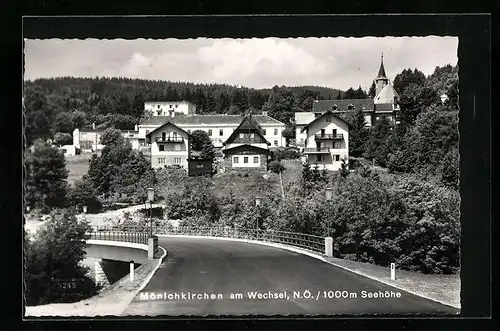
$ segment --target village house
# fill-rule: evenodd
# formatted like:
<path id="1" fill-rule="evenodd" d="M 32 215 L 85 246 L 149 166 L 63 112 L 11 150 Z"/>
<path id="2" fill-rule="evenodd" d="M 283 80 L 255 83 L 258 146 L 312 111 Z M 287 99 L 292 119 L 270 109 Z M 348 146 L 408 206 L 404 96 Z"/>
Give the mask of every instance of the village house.
<path id="1" fill-rule="evenodd" d="M 374 81 L 375 87 L 375 98 L 358 99 L 324 100 L 315 100 L 313 103 L 312 112 L 318 116 L 327 111 L 333 111 L 334 113 L 343 114 L 357 110 L 361 110 L 365 118 L 367 128 L 368 127 L 375 125 L 376 121 L 382 118 L 388 118 L 391 122 L 395 122 L 395 112 L 400 110 L 399 103 L 399 95 L 395 90 L 391 82 L 387 77 L 383 62 L 383 54 L 378 74 Z M 301 126 L 306 125 L 302 122 L 295 124 Z"/>
<path id="2" fill-rule="evenodd" d="M 223 167 L 224 171 L 233 170 L 256 170 L 267 171 L 267 167 L 269 159 L 269 146 L 272 144 L 266 139 L 260 126 L 254 119 L 255 116 L 250 115 L 244 117 L 238 126 L 223 144 L 224 146 L 222 150 L 224 157 Z"/>
<path id="3" fill-rule="evenodd" d="M 151 147 L 151 164 L 152 168 L 158 168 L 175 166 L 186 169 L 188 168 L 188 159 L 190 155 L 190 134 L 176 125 L 170 122 L 167 122 L 147 134 L 146 138 Z"/>
<path id="4" fill-rule="evenodd" d="M 92 127 L 85 127 L 80 129 L 76 128 L 73 132 L 73 146 L 78 150 L 84 153 L 94 152 L 101 150 L 105 147 L 101 142 L 101 138 L 104 130 L 97 130 L 95 125 L 93 122 Z M 137 150 L 140 148 L 139 139 L 139 135 L 138 126 L 136 125 L 134 130 L 121 130 L 123 138 L 131 143 L 132 149 Z"/>
<path id="5" fill-rule="evenodd" d="M 174 112 L 184 114 L 186 115 L 191 114 L 196 114 L 196 105 L 188 101 L 147 101 L 144 105 L 144 109 L 146 112 L 150 112 L 152 116 L 168 116 Z"/>
<path id="6" fill-rule="evenodd" d="M 297 133 L 297 140 L 301 142 L 304 146 L 301 150 L 303 154 L 302 161 L 317 166 L 318 169 L 337 170 L 341 168 L 342 159 L 348 160 L 349 155 L 348 150 L 348 142 L 349 128 L 347 123 L 333 111 L 329 110 L 318 116 L 313 113 L 294 113 L 297 120 L 309 123 L 300 128 L 300 132 Z"/>

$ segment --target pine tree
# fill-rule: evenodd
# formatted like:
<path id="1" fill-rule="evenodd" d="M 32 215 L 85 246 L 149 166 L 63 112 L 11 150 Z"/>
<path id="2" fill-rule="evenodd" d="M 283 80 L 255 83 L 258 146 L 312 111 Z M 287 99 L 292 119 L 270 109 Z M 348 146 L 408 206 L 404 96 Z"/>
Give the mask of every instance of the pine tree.
<path id="1" fill-rule="evenodd" d="M 350 127 L 349 138 L 349 152 L 353 157 L 357 157 L 361 156 L 364 152 L 368 138 L 368 131 L 366 127 L 366 122 L 365 118 L 361 109 L 356 109 L 353 120 Z"/>

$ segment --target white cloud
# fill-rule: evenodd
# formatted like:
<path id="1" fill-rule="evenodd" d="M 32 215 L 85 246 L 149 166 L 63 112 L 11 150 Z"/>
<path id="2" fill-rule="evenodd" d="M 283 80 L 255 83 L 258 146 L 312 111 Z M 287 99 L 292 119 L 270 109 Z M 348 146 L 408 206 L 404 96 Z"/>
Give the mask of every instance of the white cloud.
<path id="1" fill-rule="evenodd" d="M 387 74 L 392 80 L 403 68 L 417 68 L 427 74 L 431 74 L 436 66 L 457 63 L 458 38 L 442 37 L 370 38 L 296 38 L 280 39 L 276 38 L 256 39 L 213 39 L 123 40 L 99 40 L 95 39 L 81 40 L 26 40 L 26 79 L 44 77 L 67 76 L 116 76 L 202 83 L 221 83 L 261 88 L 276 85 L 317 85 L 343 89 L 360 86 L 367 89 L 377 73 L 380 63 L 380 53 L 384 52 L 384 62 Z"/>

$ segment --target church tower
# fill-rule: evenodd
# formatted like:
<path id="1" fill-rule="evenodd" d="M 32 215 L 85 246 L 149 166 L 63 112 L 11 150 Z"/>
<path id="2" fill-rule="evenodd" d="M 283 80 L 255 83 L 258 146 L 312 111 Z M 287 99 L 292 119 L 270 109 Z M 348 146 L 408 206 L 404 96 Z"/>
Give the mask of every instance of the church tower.
<path id="1" fill-rule="evenodd" d="M 375 96 L 377 96 L 382 90 L 386 85 L 388 85 L 389 80 L 386 75 L 384 66 L 383 61 L 383 54 L 382 52 L 381 59 L 381 64 L 380 66 L 378 75 L 374 82 L 375 82 Z"/>

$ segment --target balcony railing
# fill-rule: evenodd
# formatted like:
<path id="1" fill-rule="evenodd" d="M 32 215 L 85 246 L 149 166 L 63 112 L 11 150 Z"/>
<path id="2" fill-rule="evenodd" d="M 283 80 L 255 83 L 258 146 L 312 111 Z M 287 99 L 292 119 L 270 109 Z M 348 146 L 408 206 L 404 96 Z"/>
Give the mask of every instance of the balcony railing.
<path id="1" fill-rule="evenodd" d="M 134 243 L 143 244 L 147 245 L 148 243 L 149 233 L 146 228 L 142 231 L 133 232 L 123 231 L 105 231 L 111 229 L 94 229 L 94 232 L 89 233 L 90 239 L 95 240 L 112 241 L 116 241 Z"/>
<path id="2" fill-rule="evenodd" d="M 326 154 L 330 152 L 330 148 L 328 147 L 317 147 L 313 148 L 304 148 L 303 153 L 306 154 Z"/>
<path id="3" fill-rule="evenodd" d="M 162 137 L 156 137 L 155 140 L 158 143 L 182 143 L 184 142 L 184 138 L 182 137 L 174 137 L 168 136 L 164 138 Z"/>
<path id="4" fill-rule="evenodd" d="M 343 134 L 316 134 L 315 137 L 316 140 L 343 140 Z"/>

